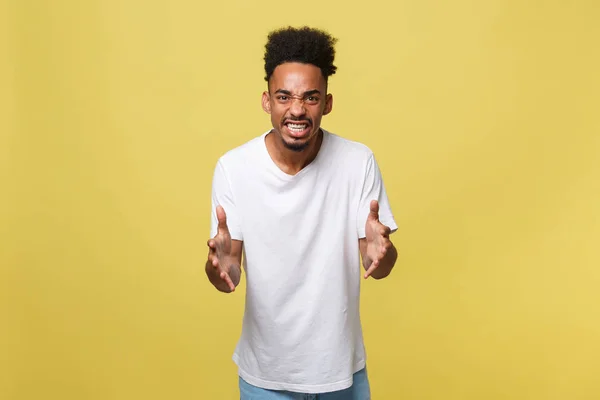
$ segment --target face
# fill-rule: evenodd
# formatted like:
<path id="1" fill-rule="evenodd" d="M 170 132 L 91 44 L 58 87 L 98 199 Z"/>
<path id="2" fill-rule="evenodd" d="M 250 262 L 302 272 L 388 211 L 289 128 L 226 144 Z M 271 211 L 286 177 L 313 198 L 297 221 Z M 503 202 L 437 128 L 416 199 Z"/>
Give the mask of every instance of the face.
<path id="1" fill-rule="evenodd" d="M 262 100 L 263 109 L 270 114 L 273 128 L 286 148 L 297 152 L 304 151 L 319 133 L 322 116 L 330 113 L 332 108 L 332 96 L 326 93 L 327 86 L 320 69 L 314 65 L 290 62 L 276 67 L 269 81 L 269 90 L 263 93 Z"/>

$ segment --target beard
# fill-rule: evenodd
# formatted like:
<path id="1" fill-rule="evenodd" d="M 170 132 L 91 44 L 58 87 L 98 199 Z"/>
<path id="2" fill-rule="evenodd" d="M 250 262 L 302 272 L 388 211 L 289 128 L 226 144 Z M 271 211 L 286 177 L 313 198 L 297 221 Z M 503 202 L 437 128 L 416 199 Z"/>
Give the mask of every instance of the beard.
<path id="1" fill-rule="evenodd" d="M 305 150 L 310 145 L 311 141 L 311 140 L 301 143 L 288 143 L 282 136 L 281 138 L 282 142 L 285 148 L 295 152 L 301 152 Z"/>

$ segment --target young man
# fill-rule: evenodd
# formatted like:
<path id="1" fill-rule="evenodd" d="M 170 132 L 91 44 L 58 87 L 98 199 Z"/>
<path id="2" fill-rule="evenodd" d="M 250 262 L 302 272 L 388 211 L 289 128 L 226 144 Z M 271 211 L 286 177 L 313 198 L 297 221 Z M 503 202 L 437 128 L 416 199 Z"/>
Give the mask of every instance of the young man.
<path id="1" fill-rule="evenodd" d="M 345 139 L 321 128 L 321 118 L 332 111 L 332 95 L 327 93 L 328 79 L 334 72 L 335 39 L 325 32 L 305 27 L 280 29 L 269 34 L 264 57 L 267 89 L 262 96 L 262 107 L 271 117 L 272 129 L 221 156 L 215 168 L 213 181 L 211 234 L 206 272 L 211 283 L 221 292 L 232 293 L 240 281 L 243 258 L 247 289 L 242 331 L 233 358 L 238 367 L 241 399 L 279 399 L 366 400 L 371 397 L 366 370 L 366 358 L 359 312 L 360 258 L 366 271 L 362 276 L 380 279 L 388 276 L 397 258 L 397 251 L 388 236 L 397 229 L 378 165 L 373 154 L 365 145 Z"/>

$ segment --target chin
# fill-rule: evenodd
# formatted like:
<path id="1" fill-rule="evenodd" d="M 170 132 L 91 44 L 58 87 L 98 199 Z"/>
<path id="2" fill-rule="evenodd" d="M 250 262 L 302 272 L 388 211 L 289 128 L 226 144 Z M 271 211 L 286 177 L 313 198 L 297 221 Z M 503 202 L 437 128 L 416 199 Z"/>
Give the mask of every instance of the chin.
<path id="1" fill-rule="evenodd" d="M 310 144 L 310 139 L 307 138 L 306 140 L 302 141 L 293 140 L 289 141 L 285 139 L 282 138 L 282 140 L 284 147 L 295 152 L 301 152 L 305 150 Z"/>

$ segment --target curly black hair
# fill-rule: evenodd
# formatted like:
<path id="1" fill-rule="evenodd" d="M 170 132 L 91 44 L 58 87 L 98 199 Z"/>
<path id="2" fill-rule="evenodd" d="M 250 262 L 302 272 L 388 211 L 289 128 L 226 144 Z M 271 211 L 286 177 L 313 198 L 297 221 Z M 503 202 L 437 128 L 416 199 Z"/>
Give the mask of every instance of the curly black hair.
<path id="1" fill-rule="evenodd" d="M 326 82 L 329 76 L 335 74 L 337 67 L 333 64 L 335 56 L 334 44 L 338 41 L 327 32 L 319 29 L 304 26 L 299 28 L 288 27 L 275 30 L 269 33 L 264 55 L 265 81 L 268 82 L 273 72 L 278 65 L 287 62 L 297 62 L 314 65 L 319 67 Z"/>

